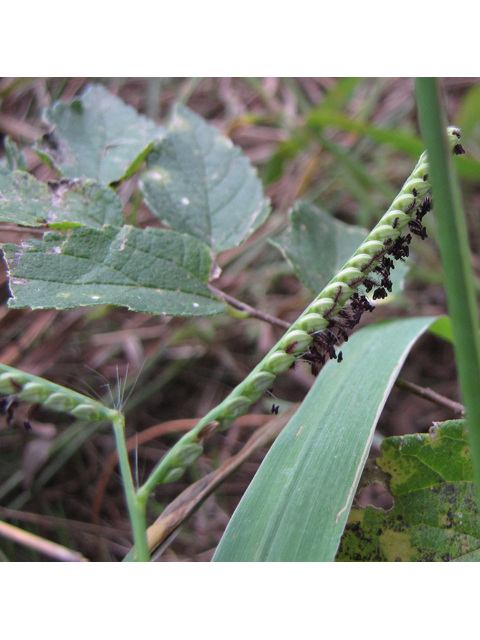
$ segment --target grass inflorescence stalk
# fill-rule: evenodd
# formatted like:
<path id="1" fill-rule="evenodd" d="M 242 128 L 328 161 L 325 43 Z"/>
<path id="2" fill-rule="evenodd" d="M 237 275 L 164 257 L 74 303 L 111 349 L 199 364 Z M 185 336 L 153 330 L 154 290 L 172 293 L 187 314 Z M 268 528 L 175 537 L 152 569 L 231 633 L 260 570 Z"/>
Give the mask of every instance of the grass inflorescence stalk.
<path id="1" fill-rule="evenodd" d="M 138 491 L 138 495 L 145 505 L 149 495 L 156 485 L 176 479 L 183 473 L 186 463 L 181 451 L 190 452 L 192 461 L 201 454 L 201 447 L 191 451 L 191 447 L 215 431 L 227 428 L 236 418 L 240 416 L 271 387 L 277 375 L 293 366 L 298 359 L 310 364 L 315 375 L 328 357 L 337 358 L 335 347 L 342 338 L 347 340 L 347 331 L 358 323 L 363 312 L 374 309 L 361 291 L 369 292 L 374 289 L 373 299 L 384 298 L 391 289 L 389 275 L 394 259 L 404 260 L 409 254 L 409 244 L 413 233 L 425 239 L 426 233 L 421 220 L 432 206 L 428 196 L 430 190 L 428 157 L 424 151 L 413 171 L 388 210 L 352 257 L 301 315 L 280 340 L 242 383 L 237 386 L 224 401 L 206 415 L 191 431 L 181 438 L 159 463 L 143 486 Z M 454 127 L 448 127 L 447 134 L 450 150 L 456 153 L 462 152 L 459 142 L 460 132 Z M 407 227 L 409 232 L 403 237 L 400 232 Z M 350 299 L 349 307 L 345 306 Z"/>
<path id="2" fill-rule="evenodd" d="M 0 363 L 0 393 L 9 396 L 14 396 L 22 401 L 41 404 L 49 409 L 68 413 L 79 419 L 95 422 L 105 419 L 111 420 L 117 411 L 110 408 L 99 402 L 79 393 L 46 380 Z"/>
<path id="3" fill-rule="evenodd" d="M 77 418 L 91 422 L 97 422 L 105 419 L 110 421 L 113 425 L 119 459 L 120 469 L 130 518 L 137 557 L 141 561 L 148 561 L 150 557 L 146 537 L 146 529 L 145 510 L 141 502 L 137 498 L 129 463 L 124 431 L 124 416 L 119 410 L 110 408 L 95 400 L 74 391 L 41 378 L 0 363 L 0 394 L 4 394 L 8 397 L 17 399 L 35 404 L 41 404 L 49 409 L 69 413 Z M 11 421 L 8 414 L 7 422 Z M 26 422 L 25 427 L 31 426 Z"/>

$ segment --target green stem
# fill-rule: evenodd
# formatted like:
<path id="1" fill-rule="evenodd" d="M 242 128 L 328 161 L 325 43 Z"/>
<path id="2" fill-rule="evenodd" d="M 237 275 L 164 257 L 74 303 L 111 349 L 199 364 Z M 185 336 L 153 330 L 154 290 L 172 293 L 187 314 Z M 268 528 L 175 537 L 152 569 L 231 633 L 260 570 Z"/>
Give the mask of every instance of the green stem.
<path id="1" fill-rule="evenodd" d="M 445 275 L 444 277 L 449 313 L 452 322 L 455 351 L 462 397 L 466 410 L 469 427 L 469 438 L 478 504 L 480 503 L 480 339 L 478 313 L 475 296 L 475 285 L 471 265 L 471 257 L 466 224 L 457 180 L 444 135 L 444 126 L 445 116 L 440 97 L 438 83 L 435 78 L 418 78 L 416 82 L 416 90 L 421 128 L 429 154 L 431 169 L 431 178 L 436 217 L 438 221 L 438 242 Z"/>
<path id="2" fill-rule="evenodd" d="M 124 417 L 120 412 L 116 412 L 116 415 L 111 418 L 114 430 L 121 474 L 127 503 L 137 557 L 137 561 L 146 562 L 150 562 L 150 556 L 146 533 L 146 504 L 137 498 L 130 467 L 125 437 L 125 422 Z"/>

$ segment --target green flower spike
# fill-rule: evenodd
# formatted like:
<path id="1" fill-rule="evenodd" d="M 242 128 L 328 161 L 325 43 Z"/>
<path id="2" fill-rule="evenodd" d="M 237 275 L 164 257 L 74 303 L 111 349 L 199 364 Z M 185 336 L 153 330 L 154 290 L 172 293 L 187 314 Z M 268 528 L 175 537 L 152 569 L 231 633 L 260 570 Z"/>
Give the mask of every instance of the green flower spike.
<path id="1" fill-rule="evenodd" d="M 305 360 L 312 363 L 316 346 L 332 357 L 336 357 L 334 346 L 344 328 L 339 324 L 339 335 L 334 335 L 331 330 L 340 320 L 339 313 L 351 298 L 349 310 L 354 312 L 355 318 L 372 305 L 356 292 L 363 285 L 368 292 L 374 286 L 378 288 L 373 297 L 384 297 L 383 287 L 369 280 L 369 275 L 384 263 L 386 256 L 403 259 L 408 256 L 408 244 L 412 233 L 419 235 L 425 233 L 419 220 L 429 208 L 428 201 L 424 198 L 431 192 L 428 178 L 429 164 L 425 151 L 389 209 L 348 262 L 307 308 L 279 342 L 245 380 L 233 390 L 229 397 L 204 417 L 191 432 L 183 437 L 167 455 L 141 490 L 145 497 L 158 482 L 162 480 L 174 462 L 174 450 L 191 442 L 200 440 L 217 429 L 223 429 L 237 417 L 246 412 L 251 404 L 260 397 L 263 387 L 270 388 L 276 375 L 292 367 L 296 359 Z M 453 153 L 463 152 L 459 144 L 460 132 L 456 127 L 448 127 L 447 134 Z M 405 237 L 400 234 L 408 225 L 410 232 Z M 258 378 L 267 374 L 269 378 Z"/>

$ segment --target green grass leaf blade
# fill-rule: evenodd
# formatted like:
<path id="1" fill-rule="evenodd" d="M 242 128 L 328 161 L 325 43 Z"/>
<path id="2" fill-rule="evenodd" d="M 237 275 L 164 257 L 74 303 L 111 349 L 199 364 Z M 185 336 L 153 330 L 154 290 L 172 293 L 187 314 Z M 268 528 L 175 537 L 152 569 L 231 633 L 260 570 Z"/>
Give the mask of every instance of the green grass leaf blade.
<path id="1" fill-rule="evenodd" d="M 360 476 L 368 454 L 378 418 L 401 367 L 415 341 L 436 319 L 431 317 L 400 320 L 368 327 L 356 333 L 342 348 L 345 360 L 340 364 L 332 360 L 326 365 L 299 409 L 270 450 L 234 514 L 215 554 L 213 561 L 333 561 L 336 553 Z"/>
<path id="2" fill-rule="evenodd" d="M 465 95 L 456 117 L 456 126 L 460 127 L 462 131 L 462 137 L 468 140 L 469 138 L 473 137 L 479 122 L 480 112 L 480 86 L 477 84 L 473 84 L 469 89 Z"/>
<path id="3" fill-rule="evenodd" d="M 430 327 L 429 332 L 440 337 L 449 342 L 453 343 L 453 339 L 452 324 L 450 318 L 447 316 L 442 316 Z"/>
<path id="4" fill-rule="evenodd" d="M 398 129 L 377 127 L 361 120 L 351 119 L 336 111 L 332 112 L 319 108 L 311 112 L 307 119 L 307 126 L 315 130 L 321 130 L 325 127 L 332 126 L 344 131 L 368 137 L 378 143 L 389 145 L 399 151 L 406 153 L 416 158 L 424 149 L 422 141 L 416 136 Z M 477 160 L 467 157 L 459 157 L 456 162 L 460 175 L 467 178 L 476 179 L 480 178 L 480 164 Z"/>
<path id="5" fill-rule="evenodd" d="M 438 83 L 435 78 L 418 78 L 416 88 L 421 126 L 429 156 L 430 170 L 430 178 L 436 218 L 438 223 L 438 239 L 443 268 L 448 307 L 453 329 L 454 345 L 462 397 L 466 410 L 469 426 L 469 435 L 472 452 L 472 461 L 477 490 L 477 499 L 480 499 L 480 335 L 474 280 L 471 264 L 471 254 L 468 240 L 467 227 L 462 205 L 458 183 L 445 137 L 445 116 L 439 94 Z"/>
<path id="6" fill-rule="evenodd" d="M 339 112 L 325 109 L 320 106 L 309 114 L 307 121 L 307 125 L 313 129 L 322 129 L 328 126 L 332 126 L 347 132 L 368 136 L 377 143 L 388 144 L 399 150 L 410 154 L 416 157 L 422 153 L 423 147 L 421 140 L 414 136 L 398 129 L 377 127 L 361 120 L 351 119 Z"/>

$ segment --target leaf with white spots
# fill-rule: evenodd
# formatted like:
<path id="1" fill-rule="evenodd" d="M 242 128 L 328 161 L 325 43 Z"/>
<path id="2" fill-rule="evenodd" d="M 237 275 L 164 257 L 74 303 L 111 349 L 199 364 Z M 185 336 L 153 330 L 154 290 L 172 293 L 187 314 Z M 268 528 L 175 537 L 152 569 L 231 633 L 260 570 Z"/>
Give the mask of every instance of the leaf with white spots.
<path id="1" fill-rule="evenodd" d="M 213 248 L 214 254 L 239 245 L 264 222 L 270 211 L 269 201 L 264 196 L 262 185 L 247 157 L 214 127 L 206 123 L 204 119 L 182 105 L 175 105 L 166 138 L 156 144 L 153 152 L 148 156 L 147 163 L 148 169 L 141 177 L 140 187 L 149 208 L 166 224 L 177 231 L 195 236 Z"/>
<path id="2" fill-rule="evenodd" d="M 17 170 L 13 171 L 0 167 L 0 221 L 33 227 L 43 226 L 58 229 L 84 225 L 92 227 L 101 227 L 105 224 L 121 227 L 124 223 L 124 216 L 120 200 L 117 195 L 111 188 L 100 185 L 92 180 L 63 180 L 46 184 L 38 180 L 27 172 Z"/>
<path id="3" fill-rule="evenodd" d="M 92 178 L 104 185 L 125 179 L 137 171 L 147 155 L 153 147 L 153 142 L 163 136 L 164 130 L 153 121 L 137 113 L 134 108 L 126 104 L 119 98 L 111 94 L 104 86 L 92 84 L 87 86 L 80 96 L 74 98 L 70 103 L 56 102 L 45 113 L 46 120 L 55 127 L 53 131 L 41 141 L 37 152 L 44 161 L 55 166 L 62 175 L 69 178 Z"/>
<path id="4" fill-rule="evenodd" d="M 30 239 L 23 242 L 21 246 L 7 245 L 3 247 L 8 266 L 10 287 L 13 297 L 9 301 L 10 308 L 48 308 L 65 309 L 103 304 L 110 304 L 127 307 L 132 310 L 147 313 L 177 316 L 213 315 L 225 311 L 225 305 L 216 299 L 207 287 L 212 263 L 210 248 L 190 236 L 171 231 L 155 228 L 139 229 L 126 225 L 121 228 L 107 226 L 102 229 L 83 227 L 72 229 L 65 233 L 49 232 L 40 240 Z"/>

